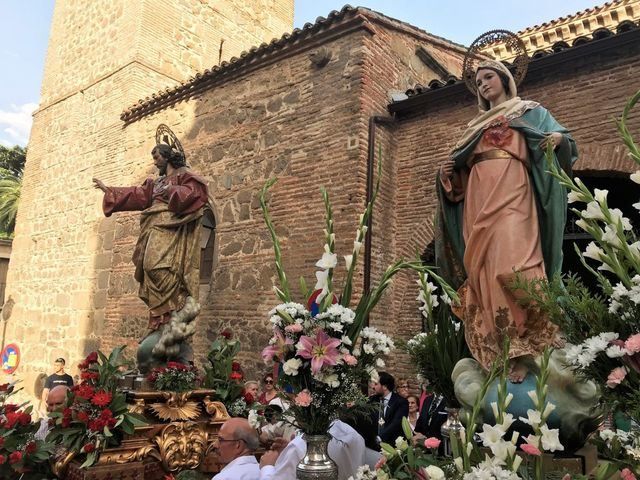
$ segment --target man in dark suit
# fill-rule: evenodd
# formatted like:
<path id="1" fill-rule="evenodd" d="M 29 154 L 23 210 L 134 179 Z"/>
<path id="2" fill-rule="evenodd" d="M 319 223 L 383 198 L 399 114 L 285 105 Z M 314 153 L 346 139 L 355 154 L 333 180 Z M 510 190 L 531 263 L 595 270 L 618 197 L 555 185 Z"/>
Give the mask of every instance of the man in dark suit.
<path id="1" fill-rule="evenodd" d="M 407 400 L 394 392 L 395 386 L 395 381 L 393 376 L 386 372 L 380 372 L 378 381 L 373 384 L 374 395 L 370 398 L 370 402 L 377 402 L 379 406 L 378 411 L 374 413 L 375 421 L 378 428 L 378 436 L 381 441 L 386 443 L 395 444 L 395 440 L 399 437 L 404 437 L 402 426 L 402 418 L 408 416 L 409 409 Z"/>

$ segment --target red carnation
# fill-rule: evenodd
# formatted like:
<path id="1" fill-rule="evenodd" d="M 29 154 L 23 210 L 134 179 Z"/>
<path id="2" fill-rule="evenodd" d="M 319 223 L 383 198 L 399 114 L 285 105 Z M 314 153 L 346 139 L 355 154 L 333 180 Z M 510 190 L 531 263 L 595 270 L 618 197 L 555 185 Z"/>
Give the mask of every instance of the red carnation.
<path id="1" fill-rule="evenodd" d="M 99 407 L 104 407 L 110 404 L 112 397 L 112 393 L 102 390 L 95 393 L 90 402 Z"/>
<path id="2" fill-rule="evenodd" d="M 86 381 L 89 380 L 95 380 L 99 378 L 99 374 L 97 372 L 85 371 L 80 374 L 81 379 Z"/>
<path id="3" fill-rule="evenodd" d="M 112 411 L 110 409 L 106 408 L 102 410 L 100 414 L 100 418 L 107 420 L 113 417 Z"/>
<path id="4" fill-rule="evenodd" d="M 19 420 L 20 418 L 20 413 L 14 412 L 10 412 L 6 414 L 6 428 L 8 429 L 12 429 Z"/>
<path id="5" fill-rule="evenodd" d="M 250 392 L 246 392 L 243 396 L 244 399 L 247 404 L 251 404 L 255 401 L 253 396 Z"/>
<path id="6" fill-rule="evenodd" d="M 64 417 L 71 417 L 72 415 L 72 409 L 67 407 L 68 408 L 64 408 L 62 412 Z"/>
<path id="7" fill-rule="evenodd" d="M 114 418 L 112 417 L 106 420 L 106 424 L 109 428 L 113 428 L 116 426 L 117 422 L 118 421 Z"/>
<path id="8" fill-rule="evenodd" d="M 2 455 L 0 455 L 0 465 L 5 464 L 7 459 L 6 456 Z"/>
<path id="9" fill-rule="evenodd" d="M 94 394 L 95 393 L 94 389 L 91 385 L 85 384 L 81 384 L 77 389 L 75 393 L 77 397 L 87 399 L 87 400 L 91 398 Z"/>
<path id="10" fill-rule="evenodd" d="M 37 446 L 35 442 L 32 441 L 28 443 L 25 448 L 25 452 L 28 454 L 32 454 L 36 452 L 37 448 Z"/>
<path id="11" fill-rule="evenodd" d="M 89 364 L 93 363 L 97 363 L 98 359 L 98 355 L 96 351 L 93 351 L 86 357 L 85 362 L 89 363 Z"/>
<path id="12" fill-rule="evenodd" d="M 88 363 L 84 362 L 82 362 L 78 364 L 78 369 L 80 370 L 84 370 L 88 369 L 89 366 Z"/>
<path id="13" fill-rule="evenodd" d="M 4 384 L 0 384 L 0 391 L 7 391 L 9 389 L 10 383 L 6 383 Z"/>
<path id="14" fill-rule="evenodd" d="M 5 414 L 9 413 L 14 412 L 18 409 L 18 405 L 14 404 L 5 404 L 4 406 L 5 410 Z"/>
<path id="15" fill-rule="evenodd" d="M 232 380 L 242 380 L 243 376 L 242 373 L 233 371 L 235 372 L 232 372 L 229 377 Z"/>
<path id="16" fill-rule="evenodd" d="M 232 334 L 231 330 L 227 329 L 225 329 L 219 334 L 223 337 L 228 340 L 232 338 Z"/>
<path id="17" fill-rule="evenodd" d="M 89 421 L 88 426 L 90 430 L 98 432 L 103 430 L 107 423 L 104 420 L 100 419 L 97 419 Z"/>
<path id="18" fill-rule="evenodd" d="M 19 451 L 13 451 L 9 456 L 9 460 L 10 464 L 14 464 L 20 462 L 22 459 L 23 454 Z"/>
<path id="19" fill-rule="evenodd" d="M 80 422 L 86 423 L 89 419 L 89 415 L 84 411 L 79 411 L 77 414 L 77 420 L 82 421 Z"/>
<path id="20" fill-rule="evenodd" d="M 67 428 L 69 427 L 71 423 L 71 419 L 68 417 L 63 417 L 61 421 L 61 425 L 63 428 Z"/>
<path id="21" fill-rule="evenodd" d="M 83 446 L 83 451 L 86 453 L 90 453 L 94 451 L 95 449 L 95 445 L 92 443 L 88 443 Z"/>
<path id="22" fill-rule="evenodd" d="M 18 420 L 20 424 L 24 426 L 29 424 L 31 422 L 31 418 L 30 414 L 24 413 L 25 412 L 21 413 Z"/>
<path id="23" fill-rule="evenodd" d="M 239 362 L 235 361 L 233 361 L 232 364 L 232 371 L 241 371 L 241 366 Z"/>

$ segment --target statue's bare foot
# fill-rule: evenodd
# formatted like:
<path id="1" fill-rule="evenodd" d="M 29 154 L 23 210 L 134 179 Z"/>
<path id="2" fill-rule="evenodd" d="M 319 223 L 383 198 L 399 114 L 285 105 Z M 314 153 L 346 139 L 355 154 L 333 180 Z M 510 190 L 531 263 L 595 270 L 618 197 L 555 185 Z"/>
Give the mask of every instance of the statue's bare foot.
<path id="1" fill-rule="evenodd" d="M 556 334 L 552 343 L 552 346 L 557 349 L 561 349 L 565 347 L 566 345 L 566 341 L 564 337 L 560 334 Z"/>
<path id="2" fill-rule="evenodd" d="M 523 362 L 513 358 L 510 362 L 510 370 L 508 375 L 508 379 L 513 383 L 522 383 L 527 375 L 529 370 L 527 366 Z"/>

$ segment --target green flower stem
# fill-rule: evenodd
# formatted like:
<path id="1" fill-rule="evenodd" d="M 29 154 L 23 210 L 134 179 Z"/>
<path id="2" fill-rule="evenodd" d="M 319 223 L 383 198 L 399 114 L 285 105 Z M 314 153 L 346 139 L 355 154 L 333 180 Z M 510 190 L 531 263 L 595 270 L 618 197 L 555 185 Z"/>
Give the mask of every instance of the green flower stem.
<path id="1" fill-rule="evenodd" d="M 277 178 L 274 178 L 267 181 L 261 190 L 260 199 L 260 203 L 263 214 L 263 217 L 272 239 L 275 257 L 276 268 L 279 280 L 280 287 L 275 289 L 277 295 L 282 302 L 286 303 L 291 301 L 290 289 L 287 277 L 282 265 L 282 261 L 281 246 L 268 210 L 266 199 L 267 191 L 277 182 Z"/>
<path id="2" fill-rule="evenodd" d="M 629 151 L 629 156 L 638 164 L 640 164 L 640 150 L 634 141 L 632 136 L 627 126 L 627 121 L 629 114 L 632 109 L 640 99 L 640 89 L 635 95 L 630 98 L 623 111 L 622 117 L 616 121 L 618 131 Z"/>

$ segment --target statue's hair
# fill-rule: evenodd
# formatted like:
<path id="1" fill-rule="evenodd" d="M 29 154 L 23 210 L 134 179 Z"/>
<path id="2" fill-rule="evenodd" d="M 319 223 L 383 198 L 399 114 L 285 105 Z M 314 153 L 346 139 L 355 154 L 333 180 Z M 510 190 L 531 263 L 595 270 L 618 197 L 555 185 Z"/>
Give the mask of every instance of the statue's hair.
<path id="1" fill-rule="evenodd" d="M 157 151 L 161 155 L 175 168 L 186 166 L 186 160 L 183 154 L 179 151 L 174 150 L 170 145 L 160 143 L 156 145 L 152 150 L 152 154 Z"/>

